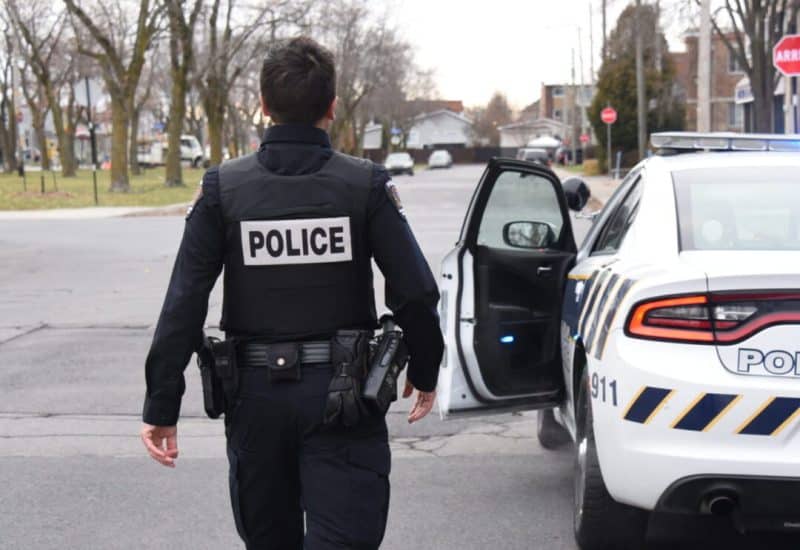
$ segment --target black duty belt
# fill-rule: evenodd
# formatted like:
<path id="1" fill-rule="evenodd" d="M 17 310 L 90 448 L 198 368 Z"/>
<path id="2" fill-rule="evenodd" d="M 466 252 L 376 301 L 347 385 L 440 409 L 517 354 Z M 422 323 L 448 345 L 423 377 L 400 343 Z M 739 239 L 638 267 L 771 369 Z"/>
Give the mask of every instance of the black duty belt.
<path id="1" fill-rule="evenodd" d="M 237 364 L 241 367 L 268 367 L 270 356 L 275 360 L 276 355 L 280 356 L 280 349 L 283 345 L 249 342 L 242 342 L 237 347 Z M 324 341 L 311 341 L 298 343 L 300 364 L 322 364 L 331 362 L 331 343 L 329 339 Z"/>

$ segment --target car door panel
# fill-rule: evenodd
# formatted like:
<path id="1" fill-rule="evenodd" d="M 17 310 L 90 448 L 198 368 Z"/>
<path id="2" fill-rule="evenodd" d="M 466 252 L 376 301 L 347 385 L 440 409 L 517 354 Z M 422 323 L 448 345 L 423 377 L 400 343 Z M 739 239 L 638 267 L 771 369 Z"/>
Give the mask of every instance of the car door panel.
<path id="1" fill-rule="evenodd" d="M 550 370 L 558 354 L 557 343 L 558 317 L 560 312 L 563 283 L 573 254 L 556 252 L 540 255 L 533 255 L 522 252 L 498 250 L 487 247 L 477 247 L 475 257 L 475 285 L 478 323 L 476 327 L 475 342 L 476 352 L 485 383 L 495 396 L 511 396 L 538 391 L 554 391 L 559 389 L 559 378 Z"/>
<path id="2" fill-rule="evenodd" d="M 559 340 L 561 304 L 567 273 L 573 264 L 576 251 L 564 195 L 557 177 L 549 170 L 526 162 L 494 159 L 489 165 L 473 197 L 456 252 L 447 256 L 442 268 L 450 304 L 443 324 L 446 328 L 447 353 L 442 370 L 439 402 L 443 413 L 492 410 L 497 411 L 555 406 L 563 392 Z M 507 226 L 516 220 L 552 226 L 555 241 L 542 248 L 514 248 L 506 239 Z M 500 181 L 505 193 L 513 192 L 485 215 L 495 184 Z M 520 205 L 514 204 L 514 193 L 520 194 Z M 501 242 L 499 236 L 501 228 L 506 242 Z M 452 281 L 454 271 L 459 275 Z"/>

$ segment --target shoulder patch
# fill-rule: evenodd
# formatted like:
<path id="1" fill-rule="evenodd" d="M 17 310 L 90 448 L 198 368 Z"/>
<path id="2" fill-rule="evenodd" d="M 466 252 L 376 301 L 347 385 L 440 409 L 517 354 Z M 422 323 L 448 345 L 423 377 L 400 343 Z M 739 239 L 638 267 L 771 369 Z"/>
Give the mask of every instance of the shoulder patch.
<path id="1" fill-rule="evenodd" d="M 386 191 L 390 201 L 395 207 L 401 216 L 405 219 L 405 214 L 403 205 L 398 192 L 397 186 L 393 180 L 389 179 L 385 185 Z"/>
<path id="2" fill-rule="evenodd" d="M 202 179 L 199 184 L 196 192 L 193 198 L 191 203 L 187 209 L 185 219 L 188 220 L 191 216 L 197 203 L 203 196 L 203 192 Z"/>

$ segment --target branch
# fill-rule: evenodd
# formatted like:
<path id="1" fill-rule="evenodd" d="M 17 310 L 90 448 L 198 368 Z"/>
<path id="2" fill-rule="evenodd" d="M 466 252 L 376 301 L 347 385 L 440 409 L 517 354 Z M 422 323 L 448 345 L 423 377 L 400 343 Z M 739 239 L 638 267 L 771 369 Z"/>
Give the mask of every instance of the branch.
<path id="1" fill-rule="evenodd" d="M 75 4 L 75 0 L 63 0 L 69 12 L 79 19 L 104 51 L 106 62 L 112 67 L 114 71 L 120 79 L 124 78 L 125 70 L 120 56 L 107 36 L 95 25 L 93 21 L 83 9 Z M 96 56 L 90 56 L 98 59 Z"/>

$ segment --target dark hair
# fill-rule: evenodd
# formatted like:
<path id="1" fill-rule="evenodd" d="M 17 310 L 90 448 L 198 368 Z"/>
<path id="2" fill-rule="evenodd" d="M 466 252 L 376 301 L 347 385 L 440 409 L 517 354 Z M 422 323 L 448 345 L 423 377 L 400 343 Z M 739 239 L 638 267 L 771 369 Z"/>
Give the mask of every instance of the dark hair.
<path id="1" fill-rule="evenodd" d="M 271 46 L 262 65 L 260 76 L 261 94 L 275 122 L 280 123 L 298 123 L 315 124 L 322 119 L 336 96 L 336 74 L 333 55 L 329 50 L 308 37 L 297 37 L 292 39 L 280 41 Z"/>

